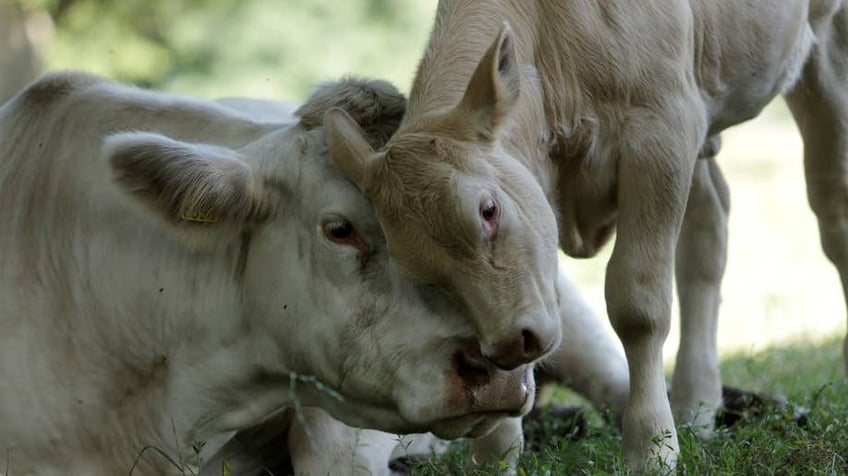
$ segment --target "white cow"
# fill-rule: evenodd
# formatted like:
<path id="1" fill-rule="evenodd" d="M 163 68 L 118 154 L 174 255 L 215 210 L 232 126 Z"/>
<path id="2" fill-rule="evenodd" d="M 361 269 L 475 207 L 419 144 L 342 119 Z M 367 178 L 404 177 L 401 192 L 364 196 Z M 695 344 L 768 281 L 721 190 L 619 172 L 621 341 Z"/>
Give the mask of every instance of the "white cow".
<path id="1" fill-rule="evenodd" d="M 274 474 L 284 474 L 287 470 L 299 475 L 342 474 L 380 476 L 395 474 L 390 467 L 390 461 L 408 456 L 420 458 L 439 453 L 448 448 L 445 441 L 434 438 L 432 434 L 399 435 L 348 426 L 334 419 L 321 409 L 305 408 L 299 418 L 289 409 L 255 426 L 238 433 L 223 449 L 207 462 L 201 474 L 205 476 L 219 475 L 225 460 L 234 474 L 265 474 L 262 469 L 266 468 Z M 629 383 L 627 366 L 623 355 L 588 304 L 560 268 L 558 286 L 561 322 L 565 333 L 561 346 L 542 361 L 543 380 L 553 380 L 570 386 L 594 403 L 596 407 L 613 410 L 618 418 L 626 403 Z M 471 457 L 478 462 L 506 461 L 514 470 L 523 442 L 518 419 L 507 419 L 492 432 L 471 442 Z"/>
<path id="2" fill-rule="evenodd" d="M 482 359 L 471 329 L 436 289 L 406 282 L 389 262 L 381 229 L 366 199 L 330 165 L 320 121 L 327 107 L 342 106 L 370 131 L 372 138 L 385 137 L 402 112 L 402 98 L 386 83 L 349 81 L 322 89 L 299 110 L 299 123 L 262 123 L 211 102 L 146 92 L 81 73 L 54 73 L 41 78 L 0 109 L 0 385 L 0 466 L 9 474 L 127 474 L 165 474 L 214 453 L 235 431 L 252 426 L 278 410 L 299 404 L 320 407 L 347 424 L 403 433 L 430 430 L 443 437 L 483 435 L 505 416 L 520 416 L 532 406 L 534 383 L 530 367 L 499 371 Z"/>

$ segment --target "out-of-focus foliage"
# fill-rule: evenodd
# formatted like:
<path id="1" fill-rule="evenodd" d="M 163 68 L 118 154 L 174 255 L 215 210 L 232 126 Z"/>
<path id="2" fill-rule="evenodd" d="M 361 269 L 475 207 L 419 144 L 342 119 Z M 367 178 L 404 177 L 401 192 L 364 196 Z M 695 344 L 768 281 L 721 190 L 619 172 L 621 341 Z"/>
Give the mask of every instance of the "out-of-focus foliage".
<path id="1" fill-rule="evenodd" d="M 18 90 L 34 78 L 40 69 L 40 65 L 27 23 L 27 18 L 16 3 L 11 3 L 7 0 L 0 0 L 0 104 L 18 92 Z"/>
<path id="2" fill-rule="evenodd" d="M 237 95 L 299 99 L 318 81 L 353 73 L 388 79 L 404 90 L 408 89 L 418 59 L 423 51 L 437 0 L 16 0 L 26 11 L 46 10 L 56 23 L 56 34 L 46 53 L 46 69 L 82 69 L 143 86 L 205 96 Z"/>

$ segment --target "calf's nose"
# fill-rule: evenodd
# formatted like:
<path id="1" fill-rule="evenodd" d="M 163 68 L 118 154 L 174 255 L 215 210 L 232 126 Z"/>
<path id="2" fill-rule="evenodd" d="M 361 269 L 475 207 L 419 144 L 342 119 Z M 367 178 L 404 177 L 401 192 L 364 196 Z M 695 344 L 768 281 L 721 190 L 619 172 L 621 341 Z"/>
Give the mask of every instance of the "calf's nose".
<path id="1" fill-rule="evenodd" d="M 512 338 L 503 340 L 491 346 L 491 351 L 485 353 L 485 357 L 493 364 L 499 368 L 505 370 L 512 370 L 524 364 L 530 363 L 546 355 L 553 347 L 556 338 L 543 338 L 536 332 L 528 328 L 524 328 L 520 334 Z"/>

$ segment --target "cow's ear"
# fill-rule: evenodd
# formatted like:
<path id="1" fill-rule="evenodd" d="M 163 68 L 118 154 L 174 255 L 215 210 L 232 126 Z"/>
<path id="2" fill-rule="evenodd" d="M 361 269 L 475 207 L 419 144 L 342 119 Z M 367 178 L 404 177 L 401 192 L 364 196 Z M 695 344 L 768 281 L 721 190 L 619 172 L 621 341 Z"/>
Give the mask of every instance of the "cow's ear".
<path id="1" fill-rule="evenodd" d="M 104 142 L 102 152 L 112 170 L 113 180 L 119 189 L 168 228 L 193 245 L 203 245 L 212 242 L 229 242 L 252 224 L 260 223 L 268 218 L 269 208 L 263 204 L 263 195 L 255 173 L 236 151 L 212 145 L 182 143 L 157 134 L 138 132 L 125 132 L 109 136 Z"/>
<path id="2" fill-rule="evenodd" d="M 484 133 L 493 134 L 511 112 L 520 94 L 521 77 L 512 30 L 506 21 L 474 72 L 466 88 L 464 95 L 457 108 L 461 114 L 471 115 L 470 120 L 475 122 Z"/>
<path id="3" fill-rule="evenodd" d="M 365 191 L 368 174 L 368 166 L 370 158 L 374 153 L 363 131 L 355 121 L 345 110 L 334 106 L 327 111 L 324 122 L 329 152 L 336 167 L 361 190 Z"/>

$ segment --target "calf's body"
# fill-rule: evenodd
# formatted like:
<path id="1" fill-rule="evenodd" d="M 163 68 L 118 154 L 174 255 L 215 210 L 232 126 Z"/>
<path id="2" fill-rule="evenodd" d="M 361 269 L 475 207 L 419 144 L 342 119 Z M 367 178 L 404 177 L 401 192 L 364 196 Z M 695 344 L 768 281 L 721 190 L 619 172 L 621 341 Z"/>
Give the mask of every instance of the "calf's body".
<path id="1" fill-rule="evenodd" d="M 719 131 L 755 116 L 776 95 L 785 93 L 803 134 L 811 203 L 820 220 L 824 250 L 844 275 L 848 245 L 842 201 L 848 187 L 844 182 L 846 101 L 839 84 L 846 66 L 846 5 L 839 0 L 726 2 L 692 1 L 596 2 L 443 0 L 439 4 L 433 31 L 416 76 L 401 127 L 383 149 L 371 150 L 342 112 L 327 114 L 328 140 L 336 163 L 370 197 L 385 230 L 392 255 L 410 275 L 445 288 L 469 313 L 485 354 L 504 369 L 540 358 L 556 345 L 560 335 L 553 322 L 555 243 L 572 256 L 592 257 L 617 229 L 615 247 L 606 272 L 606 295 L 609 317 L 623 343 L 630 368 L 630 397 L 623 421 L 625 458 L 632 467 L 673 463 L 679 450 L 663 375 L 661 346 L 668 332 L 675 259 L 682 306 L 683 334 L 673 389 L 676 410 L 708 433 L 721 394 L 715 345 L 719 288 L 726 256 L 727 191 L 711 150 Z"/>

